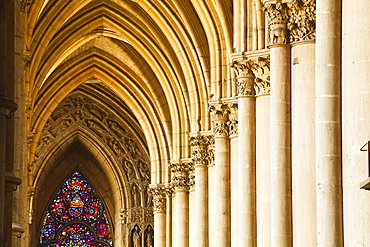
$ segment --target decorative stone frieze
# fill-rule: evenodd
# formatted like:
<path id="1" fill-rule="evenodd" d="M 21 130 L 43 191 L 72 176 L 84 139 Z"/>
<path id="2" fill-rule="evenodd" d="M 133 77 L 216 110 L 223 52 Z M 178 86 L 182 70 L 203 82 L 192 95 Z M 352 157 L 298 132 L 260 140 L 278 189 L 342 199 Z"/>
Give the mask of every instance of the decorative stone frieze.
<path id="1" fill-rule="evenodd" d="M 149 194 L 152 195 L 153 199 L 153 209 L 154 213 L 165 213 L 166 211 L 166 192 L 167 188 L 164 186 L 158 186 L 156 187 L 150 187 L 148 190 Z"/>
<path id="2" fill-rule="evenodd" d="M 170 168 L 173 175 L 172 179 L 171 180 L 171 184 L 174 188 L 175 192 L 179 191 L 183 191 L 185 192 L 189 191 L 190 187 L 190 181 L 189 174 L 193 172 L 194 168 L 193 163 L 191 162 L 181 162 L 177 163 L 173 163 L 169 165 L 169 169 Z"/>
<path id="3" fill-rule="evenodd" d="M 294 42 L 314 40 L 316 36 L 316 0 L 294 0 L 288 4 L 289 10 L 289 20 L 288 27 L 290 31 L 290 42 Z"/>
<path id="4" fill-rule="evenodd" d="M 230 113 L 229 118 L 229 133 L 230 137 L 234 137 L 238 135 L 238 104 L 234 103 L 230 103 L 232 104 L 229 104 Z"/>
<path id="5" fill-rule="evenodd" d="M 214 138 L 227 137 L 229 136 L 229 126 L 228 122 L 229 118 L 229 114 L 230 112 L 228 106 L 225 104 L 221 104 L 217 105 L 212 105 L 210 108 L 212 118 L 213 122 L 213 126 Z"/>
<path id="6" fill-rule="evenodd" d="M 265 11 L 269 24 L 270 29 L 269 30 L 270 33 L 269 38 L 269 43 L 270 45 L 279 44 L 289 44 L 289 29 L 287 28 L 287 24 L 289 20 L 288 5 L 285 3 L 279 3 L 277 4 L 269 4 L 264 7 L 263 6 L 263 11 Z"/>

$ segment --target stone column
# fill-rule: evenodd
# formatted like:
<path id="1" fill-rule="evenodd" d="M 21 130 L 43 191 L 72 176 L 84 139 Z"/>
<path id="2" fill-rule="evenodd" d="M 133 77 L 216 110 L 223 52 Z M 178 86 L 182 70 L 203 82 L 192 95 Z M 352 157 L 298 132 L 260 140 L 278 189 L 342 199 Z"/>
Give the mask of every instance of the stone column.
<path id="1" fill-rule="evenodd" d="M 239 173 L 238 168 L 238 108 L 236 96 L 229 105 L 230 112 L 229 117 L 229 126 L 230 148 L 230 188 L 231 194 L 230 192 L 231 214 L 231 229 L 230 227 L 231 235 L 231 246 L 238 246 L 239 236 L 239 216 L 238 203 L 239 199 L 238 182 Z M 235 96 L 236 94 L 236 88 L 235 90 Z"/>
<path id="2" fill-rule="evenodd" d="M 343 225 L 342 190 L 341 123 L 341 1 L 331 0 L 322 0 L 317 2 L 316 7 L 317 20 L 316 33 L 316 141 L 316 157 L 317 209 L 317 226 L 318 246 L 343 246 Z"/>
<path id="3" fill-rule="evenodd" d="M 155 184 L 157 185 L 150 185 L 149 192 L 153 197 L 153 201 L 154 221 L 154 246 L 159 247 L 166 247 L 166 188 L 164 185 L 160 184 Z"/>
<path id="4" fill-rule="evenodd" d="M 288 14 L 287 13 L 287 5 L 284 3 L 266 5 L 265 10 L 269 21 L 270 31 L 270 62 L 271 76 L 270 80 L 271 84 L 270 98 L 271 122 L 271 200 L 271 240 L 272 246 L 276 246 L 287 247 L 292 246 L 292 227 L 291 166 L 291 141 L 290 86 L 290 57 L 289 34 L 287 27 Z"/>
<path id="5" fill-rule="evenodd" d="M 196 177 L 194 169 L 194 165 L 192 165 L 192 167 L 190 171 L 189 172 L 189 222 L 196 222 L 197 218 L 196 219 L 196 215 L 195 202 L 196 204 L 195 197 L 195 183 Z M 191 224 L 189 224 L 189 246 L 195 246 L 196 238 L 196 227 L 195 227 Z"/>
<path id="6" fill-rule="evenodd" d="M 292 187 L 293 193 L 292 197 L 293 219 L 293 246 L 315 246 L 317 241 L 316 212 L 316 184 L 315 139 L 315 33 L 315 1 L 311 0 L 306 0 L 302 1 L 293 1 L 289 4 L 290 14 L 290 20 L 288 24 L 290 31 L 290 41 L 292 45 Z"/>
<path id="7" fill-rule="evenodd" d="M 168 184 L 166 184 L 166 228 L 166 247 L 172 247 L 172 229 L 174 224 L 173 215 L 173 209 L 172 204 L 173 206 L 173 200 L 174 192 L 173 188 L 169 182 Z"/>
<path id="8" fill-rule="evenodd" d="M 176 222 L 174 231 L 175 233 L 174 246 L 183 247 L 189 247 L 189 172 L 191 172 L 193 168 L 192 162 L 180 162 L 178 163 L 173 163 L 169 166 L 173 175 L 171 182 L 172 187 L 173 186 L 175 193 L 174 218 Z"/>
<path id="9" fill-rule="evenodd" d="M 237 90 L 238 94 L 237 98 L 238 102 L 238 179 L 238 197 L 239 225 L 238 223 L 239 233 L 239 246 L 256 246 L 256 165 L 256 133 L 256 111 L 254 83 L 255 77 L 251 69 L 253 62 L 248 60 L 235 62 L 233 66 L 236 73 L 237 83 Z"/>
<path id="10" fill-rule="evenodd" d="M 11 153 L 13 149 L 13 135 L 9 135 L 10 131 L 14 130 L 8 128 L 12 123 L 8 120 L 12 117 L 12 113 L 17 109 L 17 105 L 6 96 L 12 96 L 14 81 L 14 13 L 14 1 L 0 1 L 0 29 L 1 33 L 0 38 L 0 246 L 9 247 L 11 246 L 12 234 L 12 213 L 13 192 L 12 188 L 15 188 L 20 183 L 19 179 L 15 178 L 12 173 L 13 167 L 13 159 L 6 156 L 14 156 Z M 8 139 L 12 139 L 10 143 Z"/>
<path id="11" fill-rule="evenodd" d="M 230 167 L 229 163 L 230 159 L 229 150 L 229 134 L 228 117 L 229 113 L 228 106 L 224 104 L 212 105 L 210 110 L 212 115 L 215 144 L 215 183 L 215 190 L 217 197 L 215 202 L 216 213 L 214 222 L 215 226 L 215 232 L 214 236 L 215 242 L 219 247 L 229 247 L 231 244 L 231 234 L 230 229 L 231 225 L 230 208 Z"/>
<path id="12" fill-rule="evenodd" d="M 200 135 L 196 136 L 190 137 L 190 143 L 193 148 L 192 154 L 195 171 L 195 226 L 190 226 L 195 228 L 195 246 L 204 247 L 208 247 L 208 168 L 210 152 L 209 147 L 213 141 L 213 136 L 209 135 Z"/>

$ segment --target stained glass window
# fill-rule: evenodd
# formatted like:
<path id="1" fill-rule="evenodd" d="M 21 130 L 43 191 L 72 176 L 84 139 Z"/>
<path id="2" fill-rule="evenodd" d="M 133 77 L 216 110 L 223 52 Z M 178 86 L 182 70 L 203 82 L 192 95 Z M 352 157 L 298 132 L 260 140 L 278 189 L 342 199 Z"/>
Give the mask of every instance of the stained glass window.
<path id="1" fill-rule="evenodd" d="M 89 183 L 83 178 L 79 172 L 75 172 L 72 177 L 65 182 L 50 205 L 46 214 L 41 232 L 40 242 L 39 247 L 113 247 L 110 229 L 103 205 Z"/>

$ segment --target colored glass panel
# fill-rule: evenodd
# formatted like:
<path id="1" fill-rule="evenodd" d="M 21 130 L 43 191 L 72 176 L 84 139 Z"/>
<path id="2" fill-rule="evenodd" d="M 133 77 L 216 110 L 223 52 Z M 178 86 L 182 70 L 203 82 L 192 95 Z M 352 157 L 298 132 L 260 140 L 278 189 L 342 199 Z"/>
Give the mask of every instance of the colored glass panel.
<path id="1" fill-rule="evenodd" d="M 65 246 L 85 246 L 100 247 L 112 246 L 111 234 L 109 225 L 105 215 L 104 208 L 102 203 L 89 183 L 82 177 L 80 173 L 76 172 L 73 176 L 64 183 L 61 189 L 57 194 L 51 204 L 45 218 L 41 232 L 40 243 L 40 247 Z"/>

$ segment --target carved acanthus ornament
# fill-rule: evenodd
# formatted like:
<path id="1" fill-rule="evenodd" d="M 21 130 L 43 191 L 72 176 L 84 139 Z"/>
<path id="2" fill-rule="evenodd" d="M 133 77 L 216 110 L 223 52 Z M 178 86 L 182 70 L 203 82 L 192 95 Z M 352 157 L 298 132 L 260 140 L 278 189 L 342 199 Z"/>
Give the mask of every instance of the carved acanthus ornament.
<path id="1" fill-rule="evenodd" d="M 269 30 L 270 34 L 269 37 L 269 41 L 270 45 L 277 44 L 289 44 L 289 31 L 287 27 L 287 22 L 288 24 L 289 18 L 288 7 L 286 3 L 279 3 L 275 4 L 270 4 L 266 5 L 263 9 L 263 11 L 265 11 L 269 24 L 270 29 Z"/>
<path id="2" fill-rule="evenodd" d="M 176 192 L 180 191 L 187 192 L 189 191 L 191 184 L 189 175 L 193 172 L 194 168 L 194 166 L 192 162 L 181 162 L 177 163 L 173 163 L 169 165 L 169 169 L 170 168 L 173 175 L 171 180 L 171 184 Z"/>
<path id="3" fill-rule="evenodd" d="M 193 149 L 192 152 L 192 156 L 193 162 L 195 166 L 206 166 L 210 165 L 211 158 L 212 154 L 212 146 L 214 142 L 213 137 L 213 135 L 200 135 L 198 136 L 194 136 L 189 139 L 191 145 Z"/>
<path id="4" fill-rule="evenodd" d="M 232 66 L 235 72 L 237 81 L 237 90 L 238 96 L 252 96 L 255 94 L 254 87 L 254 77 L 255 77 L 252 71 L 253 63 L 253 61 L 249 60 L 243 60 L 239 61 L 233 61 Z"/>
<path id="5" fill-rule="evenodd" d="M 256 61 L 253 63 L 252 70 L 255 76 L 255 80 L 254 89 L 255 89 L 256 95 L 269 94 L 270 92 L 270 56 L 259 56 Z"/>
<path id="6" fill-rule="evenodd" d="M 213 124 L 213 126 L 214 138 L 227 137 L 229 136 L 229 125 L 228 127 L 229 114 L 230 112 L 228 106 L 225 104 L 221 104 L 217 105 L 212 105 L 210 108 Z"/>
<path id="7" fill-rule="evenodd" d="M 316 4 L 315 0 L 294 0 L 289 3 L 289 14 L 290 18 L 289 20 L 288 27 L 290 31 L 290 42 L 294 42 L 314 40 L 316 36 L 316 28 L 315 30 L 316 22 Z"/>
<path id="8" fill-rule="evenodd" d="M 149 190 L 149 194 L 152 195 L 153 199 L 153 207 L 154 213 L 165 213 L 166 211 L 166 192 L 167 188 L 164 186 L 157 186 L 155 187 L 150 187 Z"/>
<path id="9" fill-rule="evenodd" d="M 238 105 L 235 103 L 231 103 L 229 106 L 230 111 L 229 120 L 229 131 L 230 137 L 234 137 L 238 135 Z"/>

